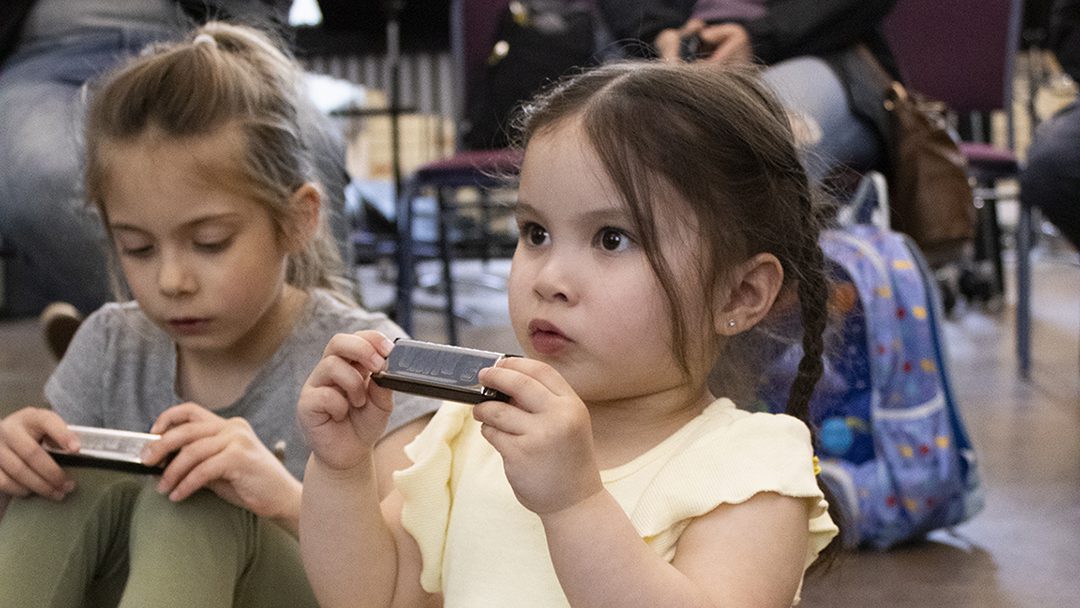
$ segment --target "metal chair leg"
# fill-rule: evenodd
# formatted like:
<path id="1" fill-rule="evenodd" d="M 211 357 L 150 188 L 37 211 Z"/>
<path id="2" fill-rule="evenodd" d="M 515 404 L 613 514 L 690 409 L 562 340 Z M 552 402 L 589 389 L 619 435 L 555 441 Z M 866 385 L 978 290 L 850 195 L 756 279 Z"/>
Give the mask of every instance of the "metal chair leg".
<path id="1" fill-rule="evenodd" d="M 1032 210 L 1029 206 L 1021 205 L 1016 239 L 1017 253 L 1017 286 L 1016 325 L 1016 351 L 1020 378 L 1024 380 L 1030 379 L 1031 363 L 1031 262 L 1030 258 L 1032 234 Z"/>

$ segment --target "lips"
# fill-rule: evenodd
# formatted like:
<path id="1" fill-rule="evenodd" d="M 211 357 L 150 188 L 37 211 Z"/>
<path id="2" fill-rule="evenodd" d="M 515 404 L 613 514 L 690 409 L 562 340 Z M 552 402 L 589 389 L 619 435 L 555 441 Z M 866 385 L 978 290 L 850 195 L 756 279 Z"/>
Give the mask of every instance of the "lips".
<path id="1" fill-rule="evenodd" d="M 207 330 L 211 320 L 204 318 L 199 318 L 185 317 L 183 318 L 175 318 L 167 320 L 167 324 L 175 333 L 186 335 L 198 334 Z"/>
<path id="2" fill-rule="evenodd" d="M 528 326 L 528 332 L 531 344 L 538 353 L 546 355 L 553 355 L 558 353 L 571 343 L 572 341 L 560 331 L 558 327 L 551 323 L 541 320 L 532 320 Z"/>

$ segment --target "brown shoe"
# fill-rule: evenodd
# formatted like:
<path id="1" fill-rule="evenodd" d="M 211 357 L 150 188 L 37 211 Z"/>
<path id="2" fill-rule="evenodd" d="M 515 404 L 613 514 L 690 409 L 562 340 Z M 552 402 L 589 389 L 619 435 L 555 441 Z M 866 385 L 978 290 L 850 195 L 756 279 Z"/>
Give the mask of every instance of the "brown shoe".
<path id="1" fill-rule="evenodd" d="M 42 312 L 39 317 L 45 341 L 50 351 L 57 360 L 62 359 L 72 339 L 83 320 L 82 314 L 71 304 L 64 302 L 55 302 L 48 305 Z"/>

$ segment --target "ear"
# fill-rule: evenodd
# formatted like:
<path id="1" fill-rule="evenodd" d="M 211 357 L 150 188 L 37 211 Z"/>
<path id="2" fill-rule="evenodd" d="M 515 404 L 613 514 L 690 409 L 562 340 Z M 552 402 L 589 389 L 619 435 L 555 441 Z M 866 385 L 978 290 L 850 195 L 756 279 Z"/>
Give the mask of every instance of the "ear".
<path id="1" fill-rule="evenodd" d="M 319 223 L 319 213 L 322 202 L 322 196 L 318 187 L 313 182 L 305 182 L 291 194 L 289 201 L 289 207 L 292 211 L 291 216 L 295 221 L 286 228 L 285 241 L 287 250 L 292 253 L 302 250 L 317 232 Z"/>
<path id="2" fill-rule="evenodd" d="M 729 281 L 718 287 L 728 293 L 718 293 L 716 301 L 724 304 L 717 308 L 713 321 L 715 329 L 720 336 L 733 336 L 752 327 L 765 317 L 771 309 L 782 285 L 784 272 L 781 263 L 773 254 L 761 253 L 754 256 L 739 266 Z"/>

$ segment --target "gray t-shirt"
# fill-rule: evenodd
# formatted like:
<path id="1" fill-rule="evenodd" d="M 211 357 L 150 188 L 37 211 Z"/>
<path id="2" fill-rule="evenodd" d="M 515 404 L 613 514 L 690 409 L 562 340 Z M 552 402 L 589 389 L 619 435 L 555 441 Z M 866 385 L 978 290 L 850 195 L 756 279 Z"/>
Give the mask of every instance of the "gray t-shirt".
<path id="1" fill-rule="evenodd" d="M 87 318 L 78 330 L 65 355 L 46 384 L 45 397 L 66 423 L 146 432 L 163 410 L 184 401 L 176 393 L 176 350 L 172 339 L 143 314 L 135 301 L 119 304 L 107 304 Z M 333 335 L 375 328 L 393 339 L 406 334 L 384 315 L 341 303 L 325 291 L 315 290 L 309 295 L 304 311 L 291 334 L 257 374 L 238 401 L 214 412 L 223 417 L 245 417 L 264 444 L 272 448 L 283 441 L 285 445 L 285 466 L 300 480 L 310 452 L 294 415 L 301 388 Z M 436 410 L 440 402 L 395 392 L 395 406 L 386 432 Z"/>

